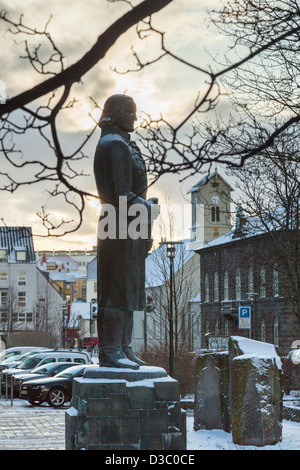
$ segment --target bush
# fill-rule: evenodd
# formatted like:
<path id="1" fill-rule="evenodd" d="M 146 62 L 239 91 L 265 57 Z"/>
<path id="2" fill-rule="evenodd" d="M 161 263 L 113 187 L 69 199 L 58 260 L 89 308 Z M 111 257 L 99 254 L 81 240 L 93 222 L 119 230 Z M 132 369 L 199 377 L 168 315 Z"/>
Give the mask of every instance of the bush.
<path id="1" fill-rule="evenodd" d="M 173 378 L 178 381 L 180 388 L 180 392 L 182 397 L 188 394 L 195 394 L 195 375 L 196 353 L 184 351 L 178 356 L 174 358 L 174 371 Z M 169 358 L 168 354 L 157 346 L 152 346 L 145 350 L 141 350 L 138 356 L 149 366 L 163 367 L 169 374 Z"/>

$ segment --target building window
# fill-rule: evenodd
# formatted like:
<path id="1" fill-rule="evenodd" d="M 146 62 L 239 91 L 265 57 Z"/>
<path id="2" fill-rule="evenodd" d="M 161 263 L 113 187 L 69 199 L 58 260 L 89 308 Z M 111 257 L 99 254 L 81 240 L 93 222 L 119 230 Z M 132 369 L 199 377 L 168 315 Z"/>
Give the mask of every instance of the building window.
<path id="1" fill-rule="evenodd" d="M 97 293 L 97 282 L 94 282 L 94 293 Z"/>
<path id="2" fill-rule="evenodd" d="M 25 286 L 26 284 L 26 272 L 24 271 L 18 273 L 18 285 L 21 286 Z"/>
<path id="3" fill-rule="evenodd" d="M 260 297 L 266 297 L 266 281 L 265 270 L 263 267 L 260 271 Z"/>
<path id="4" fill-rule="evenodd" d="M 216 271 L 214 274 L 214 300 L 215 302 L 219 301 L 219 283 L 218 274 Z"/>
<path id="5" fill-rule="evenodd" d="M 8 281 L 8 272 L 6 271 L 0 271 L 0 281 Z"/>
<path id="6" fill-rule="evenodd" d="M 26 251 L 24 250 L 20 251 L 17 251 L 16 256 L 17 261 L 22 262 L 22 261 L 26 261 Z"/>
<path id="7" fill-rule="evenodd" d="M 237 268 L 235 274 L 235 296 L 236 300 L 241 300 L 241 275 L 240 268 Z"/>
<path id="8" fill-rule="evenodd" d="M 25 307 L 26 305 L 26 292 L 18 292 L 18 306 L 21 307 Z"/>
<path id="9" fill-rule="evenodd" d="M 4 262 L 7 261 L 7 253 L 5 249 L 0 249 L 0 262 Z"/>
<path id="10" fill-rule="evenodd" d="M 19 312 L 19 319 L 18 317 L 19 322 L 25 322 L 26 320 L 26 313 L 24 312 Z"/>
<path id="11" fill-rule="evenodd" d="M 279 323 L 277 317 L 274 321 L 274 345 L 275 347 L 279 347 Z"/>
<path id="12" fill-rule="evenodd" d="M 263 319 L 261 321 L 261 341 L 264 342 L 266 341 L 266 338 L 265 323 Z"/>
<path id="13" fill-rule="evenodd" d="M 207 273 L 205 276 L 205 302 L 209 302 L 209 278 Z"/>
<path id="14" fill-rule="evenodd" d="M 218 206 L 212 206 L 211 211 L 211 218 L 212 222 L 219 222 L 220 220 L 220 210 Z"/>
<path id="15" fill-rule="evenodd" d="M 224 273 L 224 300 L 228 300 L 229 298 L 229 286 L 228 277 L 228 273 L 226 270 Z"/>
<path id="16" fill-rule="evenodd" d="M 254 292 L 254 273 L 252 264 L 249 268 L 248 273 L 248 292 L 249 294 Z"/>
<path id="17" fill-rule="evenodd" d="M 0 294 L 0 307 L 5 308 L 3 307 L 7 307 L 8 303 L 8 292 L 6 291 L 1 291 Z"/>
<path id="18" fill-rule="evenodd" d="M 278 297 L 279 295 L 279 272 L 277 268 L 277 265 L 275 265 L 273 269 L 273 295 L 274 297 Z"/>

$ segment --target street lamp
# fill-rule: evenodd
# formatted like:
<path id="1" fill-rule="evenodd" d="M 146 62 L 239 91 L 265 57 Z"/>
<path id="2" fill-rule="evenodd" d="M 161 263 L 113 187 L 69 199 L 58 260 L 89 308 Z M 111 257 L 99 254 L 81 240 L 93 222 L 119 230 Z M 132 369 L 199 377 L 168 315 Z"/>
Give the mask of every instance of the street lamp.
<path id="1" fill-rule="evenodd" d="M 253 335 L 252 333 L 254 333 L 254 338 L 255 336 L 255 323 L 256 317 L 255 319 L 256 313 L 256 297 L 260 296 L 259 295 L 258 293 L 252 291 L 248 293 L 246 293 L 246 294 L 251 302 L 252 312 L 253 310 L 252 317 L 252 323 L 251 328 L 249 332 L 249 335 L 250 339 L 251 339 Z"/>
<path id="2" fill-rule="evenodd" d="M 174 364 L 174 347 L 173 342 L 174 338 L 173 327 L 173 277 L 174 265 L 175 249 L 176 251 L 175 245 L 184 243 L 180 241 L 167 241 L 163 238 L 159 245 L 166 245 L 167 251 L 167 255 L 170 261 L 170 292 L 169 315 L 169 368 L 170 376 L 173 376 Z"/>

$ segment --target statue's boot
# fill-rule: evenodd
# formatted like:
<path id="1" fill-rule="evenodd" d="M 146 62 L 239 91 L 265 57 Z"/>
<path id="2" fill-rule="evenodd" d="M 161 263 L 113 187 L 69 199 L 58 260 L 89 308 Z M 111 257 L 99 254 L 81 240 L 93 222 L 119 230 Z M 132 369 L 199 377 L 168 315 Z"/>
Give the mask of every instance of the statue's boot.
<path id="1" fill-rule="evenodd" d="M 101 308 L 98 312 L 98 316 L 97 320 L 99 341 L 99 362 L 101 367 L 110 367 L 121 368 L 138 369 L 139 365 L 135 362 L 131 361 L 124 353 L 122 349 L 122 341 L 125 318 L 125 311 L 112 308 Z"/>
<path id="2" fill-rule="evenodd" d="M 132 338 L 133 322 L 133 311 L 126 311 L 125 314 L 124 326 L 123 330 L 122 347 L 123 351 L 129 360 L 134 362 L 140 366 L 144 366 L 147 364 L 146 363 L 136 356 L 133 351 L 131 345 Z"/>

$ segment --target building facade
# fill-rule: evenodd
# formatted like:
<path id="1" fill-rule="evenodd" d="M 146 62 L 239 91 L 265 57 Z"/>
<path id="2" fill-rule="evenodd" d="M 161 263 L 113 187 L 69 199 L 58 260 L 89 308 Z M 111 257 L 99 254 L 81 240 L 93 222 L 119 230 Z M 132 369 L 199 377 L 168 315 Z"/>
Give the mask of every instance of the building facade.
<path id="1" fill-rule="evenodd" d="M 286 355 L 292 347 L 292 343 L 300 337 L 299 326 L 294 310 L 284 271 L 279 263 L 278 256 L 274 249 L 273 239 L 267 233 L 251 234 L 243 234 L 232 231 L 220 238 L 205 245 L 199 250 L 201 269 L 201 344 L 202 348 L 209 347 L 212 343 L 217 344 L 222 348 L 229 336 L 235 335 L 244 336 L 261 341 L 274 344 L 279 354 Z M 250 329 L 243 329 L 239 323 L 239 309 L 242 305 L 251 307 L 252 320 Z M 280 243 L 281 233 L 277 233 L 276 236 Z"/>
<path id="2" fill-rule="evenodd" d="M 35 329 L 35 319 L 34 315 L 36 302 L 36 293 L 37 285 L 35 256 L 31 228 L 29 227 L 0 227 L 0 335 L 5 343 L 9 342 L 14 332 L 29 331 Z"/>

